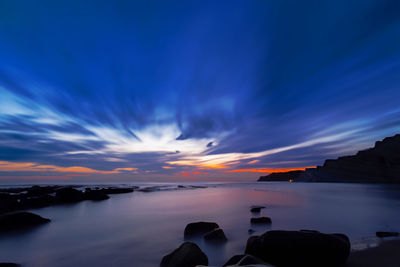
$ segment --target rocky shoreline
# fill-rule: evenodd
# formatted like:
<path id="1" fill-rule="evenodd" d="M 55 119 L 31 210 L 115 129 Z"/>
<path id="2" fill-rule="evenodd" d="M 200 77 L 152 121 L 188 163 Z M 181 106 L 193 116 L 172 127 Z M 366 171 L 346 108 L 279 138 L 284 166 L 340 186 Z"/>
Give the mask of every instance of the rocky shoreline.
<path id="1" fill-rule="evenodd" d="M 261 176 L 258 180 L 259 182 L 272 181 L 316 182 L 331 182 L 354 183 L 372 183 L 395 184 L 400 184 L 400 134 L 385 138 L 381 141 L 376 142 L 374 147 L 356 153 L 356 155 L 340 157 L 334 160 L 330 159 L 326 160 L 323 165 L 315 168 L 308 168 L 303 171 L 296 171 L 272 173 L 266 176 Z"/>

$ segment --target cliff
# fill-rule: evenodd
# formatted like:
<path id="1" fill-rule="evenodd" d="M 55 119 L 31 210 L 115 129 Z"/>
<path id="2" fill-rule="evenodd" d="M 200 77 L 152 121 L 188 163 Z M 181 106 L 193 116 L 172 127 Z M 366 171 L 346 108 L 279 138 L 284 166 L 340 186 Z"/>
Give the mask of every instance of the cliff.
<path id="1" fill-rule="evenodd" d="M 323 165 L 312 169 L 306 169 L 305 171 L 280 173 L 273 173 L 267 176 L 261 176 L 258 181 L 282 181 L 291 179 L 295 181 L 314 182 L 351 182 L 374 183 L 400 183 L 400 134 L 386 138 L 381 141 L 376 142 L 374 147 L 366 150 L 360 151 L 355 155 L 340 157 L 334 160 L 330 159 L 325 161 Z"/>

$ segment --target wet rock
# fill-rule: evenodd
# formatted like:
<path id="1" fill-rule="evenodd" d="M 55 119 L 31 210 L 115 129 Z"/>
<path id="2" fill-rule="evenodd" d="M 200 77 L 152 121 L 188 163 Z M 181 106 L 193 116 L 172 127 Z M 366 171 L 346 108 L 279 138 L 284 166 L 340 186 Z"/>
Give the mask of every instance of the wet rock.
<path id="1" fill-rule="evenodd" d="M 25 229 L 40 225 L 46 223 L 50 222 L 50 219 L 44 218 L 38 215 L 28 212 L 17 212 L 13 213 L 9 213 L 1 215 L 0 216 L 0 232 L 5 232 Z"/>
<path id="2" fill-rule="evenodd" d="M 219 228 L 219 226 L 217 223 L 213 222 L 196 222 L 192 223 L 189 223 L 185 228 L 184 232 L 184 236 L 187 237 L 192 235 L 196 235 L 205 234 L 217 228 Z"/>
<path id="3" fill-rule="evenodd" d="M 86 200 L 92 200 L 97 201 L 109 199 L 109 197 L 108 195 L 103 192 L 105 191 L 100 190 L 96 190 L 86 189 L 84 193 L 83 198 Z"/>
<path id="4" fill-rule="evenodd" d="M 234 266 L 239 266 L 256 265 L 261 265 L 266 266 L 266 263 L 263 261 L 251 255 L 244 255 L 244 257 Z"/>
<path id="5" fill-rule="evenodd" d="M 83 200 L 83 193 L 80 191 L 70 187 L 64 187 L 66 188 L 62 188 L 56 191 L 56 200 L 61 203 L 67 203 L 78 202 Z"/>
<path id="6" fill-rule="evenodd" d="M 204 235 L 204 239 L 207 241 L 219 242 L 223 242 L 227 241 L 227 239 L 222 229 L 218 228 L 215 229 L 209 232 Z"/>
<path id="7" fill-rule="evenodd" d="M 228 260 L 223 266 L 224 267 L 237 264 L 240 260 L 246 256 L 245 254 L 240 254 L 242 255 L 235 255 Z"/>
<path id="8" fill-rule="evenodd" d="M 386 237 L 396 237 L 400 235 L 400 233 L 396 232 L 382 232 L 378 231 L 377 233 L 376 231 L 376 236 L 381 238 Z"/>
<path id="9" fill-rule="evenodd" d="M 198 265 L 208 265 L 208 259 L 206 255 L 197 245 L 191 242 L 184 242 L 181 246 L 168 255 L 164 256 L 161 262 L 160 267 L 194 267 Z"/>
<path id="10" fill-rule="evenodd" d="M 291 231 L 269 231 L 260 236 L 249 237 L 246 248 L 246 253 L 250 254 L 276 266 L 283 267 L 321 267 L 319 266 L 329 267 L 342 266 L 346 261 L 350 252 L 350 243 L 348 237 L 342 234 L 327 234 L 311 232 Z"/>
<path id="11" fill-rule="evenodd" d="M 250 229 L 248 230 L 248 234 L 253 234 L 255 231 L 256 230 Z"/>
<path id="12" fill-rule="evenodd" d="M 251 221 L 249 221 L 253 224 L 271 224 L 272 222 L 271 218 L 267 217 L 254 217 L 256 218 L 251 218 Z"/>
<path id="13" fill-rule="evenodd" d="M 0 263 L 0 267 L 18 267 L 22 265 L 15 263 Z"/>

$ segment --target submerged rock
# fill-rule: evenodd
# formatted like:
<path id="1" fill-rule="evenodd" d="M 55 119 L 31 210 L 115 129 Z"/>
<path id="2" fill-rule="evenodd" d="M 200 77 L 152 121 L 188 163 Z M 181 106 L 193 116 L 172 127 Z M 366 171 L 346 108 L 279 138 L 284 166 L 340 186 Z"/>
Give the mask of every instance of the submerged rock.
<path id="1" fill-rule="evenodd" d="M 253 224 L 271 224 L 272 222 L 271 218 L 267 217 L 253 217 L 255 218 L 251 218 L 250 222 Z"/>
<path id="2" fill-rule="evenodd" d="M 106 194 L 117 194 L 130 193 L 135 192 L 133 191 L 139 187 L 123 187 L 125 188 L 119 187 L 111 187 L 107 188 L 101 189 L 102 192 Z"/>
<path id="3" fill-rule="evenodd" d="M 376 232 L 376 236 L 381 238 L 386 237 L 396 237 L 400 235 L 400 233 L 396 232 L 378 232 L 380 231 Z"/>
<path id="4" fill-rule="evenodd" d="M 176 249 L 171 253 L 163 257 L 161 262 L 160 267 L 194 267 L 198 265 L 208 265 L 208 259 L 205 253 L 195 244 L 191 242 L 184 242 L 180 247 Z"/>
<path id="5" fill-rule="evenodd" d="M 184 236 L 187 237 L 193 235 L 198 235 L 207 233 L 217 228 L 219 228 L 219 226 L 217 223 L 213 222 L 196 222 L 192 223 L 189 223 L 185 228 L 184 232 Z"/>
<path id="6" fill-rule="evenodd" d="M 16 213 L 11 213 L 0 215 L 0 232 L 6 232 L 10 231 L 26 229 L 35 226 L 50 222 L 50 219 L 44 218 L 38 215 L 28 212 L 14 212 Z"/>
<path id="7" fill-rule="evenodd" d="M 207 241 L 222 242 L 228 241 L 222 229 L 218 228 L 215 229 L 209 232 L 204 235 L 204 239 Z"/>
<path id="8" fill-rule="evenodd" d="M 257 257 L 268 263 L 281 267 L 320 267 L 322 266 L 327 267 L 342 266 L 346 261 L 350 252 L 350 243 L 348 237 L 342 234 L 325 234 L 312 232 L 290 231 L 269 231 L 260 236 L 249 237 L 246 248 L 246 253 Z"/>

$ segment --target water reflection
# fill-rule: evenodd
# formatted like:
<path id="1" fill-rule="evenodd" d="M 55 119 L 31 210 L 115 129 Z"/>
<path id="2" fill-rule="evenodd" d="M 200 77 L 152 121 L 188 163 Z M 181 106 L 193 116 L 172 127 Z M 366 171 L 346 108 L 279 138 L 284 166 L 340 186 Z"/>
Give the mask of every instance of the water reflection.
<path id="1" fill-rule="evenodd" d="M 373 185 L 339 184 L 264 183 L 250 183 L 248 184 L 224 184 L 203 189 L 146 193 L 136 192 L 131 194 L 113 195 L 109 200 L 98 202 L 87 201 L 71 205 L 56 206 L 35 210 L 42 216 L 51 218 L 52 222 L 30 231 L 0 237 L 0 261 L 15 261 L 30 266 L 140 266 L 145 267 L 158 266 L 162 256 L 172 251 L 184 241 L 183 231 L 187 223 L 198 221 L 216 221 L 228 237 L 228 242 L 222 245 L 216 245 L 204 242 L 201 237 L 194 240 L 208 256 L 211 264 L 220 265 L 233 255 L 243 252 L 250 228 L 254 229 L 256 234 L 260 234 L 269 229 L 314 229 L 326 232 L 341 232 L 349 235 L 353 243 L 372 237 L 377 230 L 388 231 L 400 231 L 400 219 L 398 212 L 400 205 L 400 191 L 398 187 Z M 251 205 L 266 206 L 258 216 L 268 216 L 272 218 L 272 225 L 250 225 L 250 218 L 257 215 L 250 212 Z"/>

